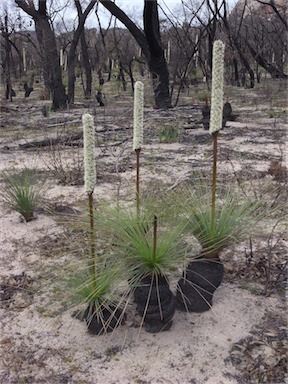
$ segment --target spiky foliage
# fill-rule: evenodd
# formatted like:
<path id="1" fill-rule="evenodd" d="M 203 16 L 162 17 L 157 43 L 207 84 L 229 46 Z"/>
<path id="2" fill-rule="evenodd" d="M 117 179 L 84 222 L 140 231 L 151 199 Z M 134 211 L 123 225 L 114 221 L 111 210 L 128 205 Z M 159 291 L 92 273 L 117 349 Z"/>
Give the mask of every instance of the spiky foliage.
<path id="1" fill-rule="evenodd" d="M 218 257 L 219 253 L 225 248 L 238 242 L 248 238 L 259 229 L 256 224 L 265 217 L 266 213 L 261 202 L 254 202 L 250 200 L 239 201 L 239 196 L 228 189 L 218 199 L 215 206 L 214 226 L 211 227 L 212 217 L 209 187 L 201 185 L 192 190 L 188 189 L 184 191 L 185 198 L 182 193 L 178 198 L 181 208 L 182 215 L 186 218 L 189 224 L 187 228 L 199 242 L 202 248 L 202 254 L 209 258 L 213 258 Z"/>
<path id="2" fill-rule="evenodd" d="M 48 186 L 42 183 L 36 183 L 36 171 L 33 169 L 24 168 L 21 172 L 15 173 L 17 171 L 11 171 L 2 173 L 2 178 L 4 182 L 5 186 L 2 195 L 5 205 L 11 209 L 16 211 L 20 213 L 24 218 L 26 222 L 28 222 L 34 219 L 34 212 L 36 208 L 43 203 L 44 199 Z"/>
<path id="3" fill-rule="evenodd" d="M 118 284 L 120 280 L 120 276 L 123 277 L 123 268 L 121 267 L 121 263 L 116 263 L 111 261 L 111 255 L 101 255 L 101 263 L 96 255 L 95 258 L 97 263 L 97 275 L 96 286 L 94 283 L 94 277 L 88 267 L 81 271 L 77 271 L 72 283 L 75 287 L 75 296 L 81 304 L 83 302 L 99 307 L 107 302 L 116 304 L 118 300 L 116 299 L 115 294 Z"/>
<path id="4" fill-rule="evenodd" d="M 101 262 L 98 266 L 97 271 L 97 283 L 95 287 L 93 282 L 93 277 L 91 273 L 88 268 L 78 274 L 77 279 L 75 279 L 75 283 L 77 283 L 76 295 L 84 301 L 90 304 L 99 304 L 106 300 L 111 300 L 111 292 L 113 292 L 112 286 L 116 284 L 116 280 L 120 277 L 116 276 L 120 269 L 115 267 L 117 266 L 109 264 L 106 259 L 106 263 Z"/>
<path id="5" fill-rule="evenodd" d="M 183 220 L 176 220 L 172 223 L 165 217 L 160 214 L 155 215 L 155 208 L 144 203 L 140 212 L 140 217 L 134 209 L 127 208 L 123 209 L 104 208 L 102 212 L 96 215 L 96 221 L 101 227 L 106 229 L 106 236 L 111 239 L 111 244 L 117 257 L 125 263 L 126 268 L 130 275 L 130 280 L 139 280 L 143 277 L 150 276 L 164 275 L 169 271 L 179 266 L 182 262 L 188 247 L 186 243 L 182 242 L 182 236 L 184 232 L 186 224 Z M 155 225 L 155 216 L 156 218 L 156 228 Z"/>
<path id="6" fill-rule="evenodd" d="M 115 314 L 115 311 L 121 310 L 124 314 L 126 300 L 128 300 L 128 295 L 129 291 L 124 289 L 123 280 L 125 280 L 125 270 L 122 263 L 114 259 L 112 259 L 110 254 L 107 255 L 95 256 L 95 264 L 97 267 L 96 276 L 93 275 L 94 271 L 89 267 L 88 267 L 73 274 L 73 278 L 69 280 L 69 284 L 73 292 L 73 306 L 84 308 L 86 309 L 85 317 L 88 323 L 92 317 L 96 317 L 98 322 L 102 325 L 104 333 L 108 330 L 109 325 Z M 107 320 L 103 316 L 106 310 L 111 315 Z M 121 321 L 121 315 L 119 318 L 119 324 Z"/>

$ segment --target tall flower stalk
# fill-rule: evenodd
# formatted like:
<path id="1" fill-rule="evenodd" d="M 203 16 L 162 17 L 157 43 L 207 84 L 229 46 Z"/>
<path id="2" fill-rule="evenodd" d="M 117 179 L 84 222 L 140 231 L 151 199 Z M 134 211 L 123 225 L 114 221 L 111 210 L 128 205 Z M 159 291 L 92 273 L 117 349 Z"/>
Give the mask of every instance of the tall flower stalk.
<path id="1" fill-rule="evenodd" d="M 211 226 L 212 232 L 214 228 L 215 216 L 216 193 L 217 171 L 217 140 L 219 131 L 222 127 L 223 111 L 223 99 L 224 77 L 224 43 L 220 40 L 214 41 L 213 50 L 212 73 L 212 88 L 211 103 L 210 126 L 209 130 L 213 138 L 213 165 L 212 188 L 211 216 Z"/>
<path id="2" fill-rule="evenodd" d="M 95 149 L 95 129 L 94 125 L 93 118 L 90 114 L 84 114 L 82 118 L 83 128 L 83 136 L 84 158 L 84 189 L 88 196 L 89 215 L 90 231 L 90 257 L 91 261 L 90 263 L 92 276 L 95 287 L 96 285 L 96 277 L 95 254 L 94 222 L 93 201 L 93 194 L 96 182 Z"/>
<path id="3" fill-rule="evenodd" d="M 140 212 L 140 156 L 141 148 L 143 141 L 143 119 L 144 111 L 143 113 L 144 107 L 144 86 L 142 82 L 138 81 L 135 83 L 134 94 L 134 100 L 133 123 L 133 149 L 136 154 L 136 202 L 137 214 L 139 218 Z"/>
<path id="4" fill-rule="evenodd" d="M 157 244 L 157 217 L 158 216 L 154 215 L 153 226 L 153 258 L 152 258 L 154 263 L 156 260 Z"/>

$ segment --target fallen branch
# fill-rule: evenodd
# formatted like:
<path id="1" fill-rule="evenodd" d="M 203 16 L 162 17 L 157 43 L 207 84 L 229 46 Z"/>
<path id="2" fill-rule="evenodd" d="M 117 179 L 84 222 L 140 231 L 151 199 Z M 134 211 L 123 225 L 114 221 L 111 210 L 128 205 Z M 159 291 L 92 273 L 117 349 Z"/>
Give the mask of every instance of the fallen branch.
<path id="1" fill-rule="evenodd" d="M 49 138 L 39 141 L 28 142 L 24 144 L 19 144 L 19 149 L 40 148 L 38 147 L 52 146 L 56 144 L 64 144 L 68 146 L 72 146 L 76 145 L 79 146 L 79 145 L 72 142 L 82 139 L 83 135 L 83 132 L 80 132 L 76 134 L 63 137 L 53 138 Z M 124 138 L 123 140 L 110 144 L 97 145 L 100 147 L 112 147 L 119 146 L 129 140 L 129 138 Z"/>
<path id="2" fill-rule="evenodd" d="M 39 141 L 28 142 L 24 144 L 19 144 L 19 149 L 26 149 L 30 148 L 50 146 L 61 143 L 62 144 L 67 144 L 67 146 L 70 142 L 82 139 L 83 135 L 83 132 L 79 132 L 79 133 L 72 135 L 61 137 L 53 138 L 49 138 Z"/>
<path id="3" fill-rule="evenodd" d="M 123 140 L 110 144 L 101 144 L 97 146 L 99 147 L 114 147 L 119 146 L 128 141 L 130 139 L 128 138 L 124 138 Z"/>
<path id="4" fill-rule="evenodd" d="M 73 124 L 76 123 L 81 124 L 81 119 L 78 119 L 74 120 L 70 120 L 69 122 L 69 120 L 62 122 L 50 124 L 47 124 L 47 128 L 59 127 L 60 126 L 65 126 L 69 124 Z"/>
<path id="5" fill-rule="evenodd" d="M 16 108 L 5 105 L 4 106 L 1 102 L 0 105 L 0 112 L 2 113 L 7 112 L 5 113 L 15 112 L 19 112 Z"/>

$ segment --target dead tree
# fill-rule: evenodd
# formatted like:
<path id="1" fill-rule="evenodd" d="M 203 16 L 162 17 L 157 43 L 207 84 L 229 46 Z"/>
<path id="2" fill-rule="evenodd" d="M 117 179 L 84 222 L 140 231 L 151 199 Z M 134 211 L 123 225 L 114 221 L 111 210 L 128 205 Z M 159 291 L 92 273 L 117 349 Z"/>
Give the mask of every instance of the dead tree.
<path id="1" fill-rule="evenodd" d="M 26 13 L 31 16 L 35 24 L 36 34 L 40 50 L 43 66 L 43 73 L 45 86 L 52 96 L 52 108 L 55 110 L 65 107 L 67 98 L 65 92 L 62 80 L 59 56 L 57 49 L 55 34 L 51 22 L 50 18 L 47 12 L 47 0 L 38 0 L 38 9 L 37 11 L 33 2 L 34 1 L 26 0 L 14 0 L 17 5 Z"/>
<path id="2" fill-rule="evenodd" d="M 125 25 L 140 46 L 145 57 L 152 77 L 155 103 L 156 108 L 166 109 L 171 107 L 171 97 L 169 89 L 169 74 L 161 40 L 159 21 L 158 6 L 157 0 L 144 0 L 144 8 L 143 17 L 144 31 L 142 32 L 128 16 L 111 0 L 99 0 L 102 5 L 121 22 Z"/>

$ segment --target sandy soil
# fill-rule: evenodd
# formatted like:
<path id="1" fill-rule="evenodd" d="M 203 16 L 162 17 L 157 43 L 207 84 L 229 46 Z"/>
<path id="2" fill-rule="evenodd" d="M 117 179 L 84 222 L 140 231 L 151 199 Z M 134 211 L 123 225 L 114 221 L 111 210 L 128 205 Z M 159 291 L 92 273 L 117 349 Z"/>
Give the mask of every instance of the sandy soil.
<path id="1" fill-rule="evenodd" d="M 246 261 L 248 242 L 223 253 L 226 273 L 223 283 L 216 292 L 211 310 L 201 314 L 176 312 L 171 331 L 151 335 L 138 327 L 140 322 L 132 304 L 128 306 L 126 323 L 117 329 L 112 335 L 92 336 L 88 334 L 84 323 L 72 317 L 73 309 L 59 308 L 53 301 L 59 296 L 53 287 L 55 272 L 68 264 L 71 254 L 65 248 L 71 235 L 65 216 L 54 213 L 49 215 L 45 209 L 37 213 L 37 219 L 29 223 L 22 222 L 18 214 L 7 209 L 0 198 L 0 217 L 1 295 L 3 304 L 1 310 L 1 361 L 0 382 L 4 384 L 37 383 L 134 384 L 162 383 L 183 384 L 240 384 L 261 383 L 255 374 L 246 376 L 252 369 L 250 365 L 258 359 L 258 378 L 274 359 L 283 363 L 283 349 L 287 348 L 287 337 L 277 338 L 277 345 L 266 341 L 266 350 L 262 348 L 263 343 L 257 344 L 257 354 L 251 346 L 251 364 L 247 362 L 239 368 L 233 357 L 235 344 L 252 338 L 254 326 L 264 324 L 268 315 L 281 319 L 285 317 L 285 301 L 276 288 L 262 296 L 265 279 L 256 267 L 266 248 L 254 247 L 254 267 L 248 271 Z M 200 106 L 182 107 L 166 113 L 149 108 L 144 112 L 147 131 L 146 144 L 142 150 L 143 179 L 150 190 L 161 183 L 169 188 L 191 178 L 196 171 L 210 172 L 212 150 L 209 134 L 197 123 L 201 117 Z M 224 181 L 243 174 L 250 175 L 242 182 L 250 188 L 262 188 L 263 184 L 272 183 L 275 187 L 279 186 L 267 172 L 271 159 L 279 160 L 283 152 L 283 139 L 287 125 L 285 118 L 269 119 L 265 113 L 265 105 L 241 105 L 235 107 L 239 116 L 236 122 L 229 122 L 219 138 L 219 172 Z M 18 144 L 56 134 L 51 125 L 63 118 L 60 113 L 43 122 L 40 112 L 40 104 L 19 104 L 12 112 L 2 113 L 2 131 L 0 141 L 0 170 L 35 166 L 44 172 L 51 159 L 49 151 L 19 150 Z M 99 157 L 98 185 L 95 192 L 98 197 L 116 197 L 118 187 L 122 198 L 133 191 L 134 175 L 133 153 L 131 156 L 131 109 L 127 108 L 125 131 L 114 130 L 122 123 L 103 122 L 98 114 L 97 127 L 108 126 L 108 133 L 114 140 L 129 139 L 125 145 L 97 149 Z M 60 186 L 55 178 L 46 198 L 50 204 L 60 204 L 81 209 L 85 196 L 81 185 Z M 160 123 L 168 124 L 175 113 L 179 131 L 177 143 L 160 143 L 156 132 Z M 73 120 L 78 119 L 75 129 L 81 129 L 80 117 L 83 111 L 93 111 L 90 105 L 73 110 Z M 285 258 L 285 247 L 275 249 L 275 260 L 282 265 Z M 68 148 L 61 153 L 63 161 L 69 161 L 74 149 Z M 269 327 L 280 334 L 286 326 L 280 322 Z M 275 363 L 272 369 L 276 378 L 282 367 Z M 266 383 L 274 383 L 271 374 L 266 377 Z M 27 127 L 27 117 L 31 123 Z"/>

